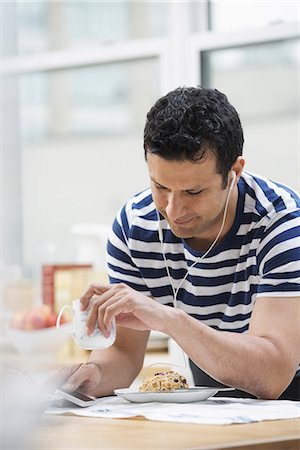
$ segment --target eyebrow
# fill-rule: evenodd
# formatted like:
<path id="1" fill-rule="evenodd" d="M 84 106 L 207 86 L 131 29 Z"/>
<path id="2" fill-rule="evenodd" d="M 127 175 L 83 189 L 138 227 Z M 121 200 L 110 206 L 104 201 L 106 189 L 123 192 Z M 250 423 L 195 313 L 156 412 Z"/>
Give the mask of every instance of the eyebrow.
<path id="1" fill-rule="evenodd" d="M 193 191 L 199 191 L 204 189 L 200 186 L 195 186 L 187 189 L 182 190 L 186 192 Z M 161 187 L 165 188 L 166 189 L 170 189 L 168 188 L 155 180 L 154 178 L 150 177 L 150 178 L 153 182 Z"/>

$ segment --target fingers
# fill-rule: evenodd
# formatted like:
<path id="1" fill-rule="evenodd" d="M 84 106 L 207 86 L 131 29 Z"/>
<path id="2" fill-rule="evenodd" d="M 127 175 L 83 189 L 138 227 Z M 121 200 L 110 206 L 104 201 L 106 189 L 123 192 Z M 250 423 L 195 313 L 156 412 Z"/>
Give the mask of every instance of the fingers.
<path id="1" fill-rule="evenodd" d="M 120 314 L 127 315 L 133 312 L 135 308 L 134 303 L 130 296 L 126 294 L 123 290 L 118 291 L 114 291 L 110 297 L 97 301 L 97 322 L 100 330 L 104 335 L 105 337 L 109 337 L 112 327 L 113 320 Z"/>
<path id="2" fill-rule="evenodd" d="M 84 300 L 90 299 L 93 294 L 101 295 L 97 298 L 94 298 L 92 303 L 86 323 L 86 331 L 87 335 L 91 335 L 93 332 L 97 323 L 100 331 L 107 339 L 110 335 L 110 333 L 112 326 L 112 322 L 117 315 L 123 313 L 132 313 L 135 307 L 133 296 L 134 292 L 128 285 L 121 283 L 110 286 L 91 285 L 84 295 Z"/>
<path id="3" fill-rule="evenodd" d="M 51 375 L 44 383 L 43 387 L 46 392 L 53 393 L 57 389 L 61 388 L 67 391 L 73 391 L 80 388 L 80 391 L 84 393 L 93 395 L 96 391 L 96 389 L 100 382 L 101 375 L 99 366 L 95 363 L 90 362 L 85 364 L 80 363 L 65 367 L 62 367 Z"/>
<path id="4" fill-rule="evenodd" d="M 73 391 L 78 389 L 82 392 L 86 392 L 86 393 L 90 392 L 99 384 L 100 380 L 100 374 L 99 367 L 94 363 L 88 363 L 86 364 L 82 364 L 67 380 L 62 387 L 65 390 L 69 391 Z"/>
<path id="5" fill-rule="evenodd" d="M 83 294 L 80 298 L 80 306 L 82 311 L 86 310 L 89 304 L 90 299 L 95 295 L 101 295 L 105 292 L 110 289 L 111 286 L 107 285 L 105 285 L 91 284 L 89 287 Z"/>
<path id="6" fill-rule="evenodd" d="M 82 366 L 82 363 L 78 363 L 71 366 L 62 367 L 51 374 L 45 381 L 43 385 L 43 388 L 48 392 L 52 392 L 62 386 L 68 379 L 70 377 Z"/>
<path id="7" fill-rule="evenodd" d="M 122 295 L 122 290 L 121 292 L 122 285 L 120 284 L 118 285 L 110 286 L 99 298 L 95 299 L 91 307 L 88 318 L 86 324 L 86 331 L 88 335 L 92 334 L 94 330 L 96 323 L 97 323 L 100 330 L 104 335 L 105 337 L 109 337 L 110 328 L 108 329 L 105 325 L 103 318 L 103 312 L 106 307 L 113 302 L 115 302 L 120 299 Z M 103 306 L 105 303 L 105 307 Z"/>
<path id="8" fill-rule="evenodd" d="M 124 296 L 122 299 L 120 295 L 118 301 L 114 298 L 110 301 L 106 302 L 105 306 L 105 310 L 99 311 L 101 314 L 103 323 L 107 331 L 110 332 L 112 327 L 112 323 L 115 317 L 120 314 L 127 315 L 133 312 L 134 310 L 132 303 L 128 302 L 128 298 Z"/>

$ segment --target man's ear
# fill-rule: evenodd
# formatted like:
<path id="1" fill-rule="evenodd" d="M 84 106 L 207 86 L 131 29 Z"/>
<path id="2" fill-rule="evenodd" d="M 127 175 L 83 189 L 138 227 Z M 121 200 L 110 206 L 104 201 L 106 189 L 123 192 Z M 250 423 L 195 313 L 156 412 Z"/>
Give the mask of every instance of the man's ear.
<path id="1" fill-rule="evenodd" d="M 236 173 L 236 180 L 238 181 L 241 175 L 245 165 L 245 159 L 241 156 L 239 156 L 235 161 L 231 169 L 232 170 Z"/>

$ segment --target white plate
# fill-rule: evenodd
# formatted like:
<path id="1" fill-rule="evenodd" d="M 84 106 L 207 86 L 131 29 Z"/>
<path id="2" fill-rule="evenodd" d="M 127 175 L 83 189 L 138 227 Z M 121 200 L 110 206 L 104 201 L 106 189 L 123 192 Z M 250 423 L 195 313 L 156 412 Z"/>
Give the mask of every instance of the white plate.
<path id="1" fill-rule="evenodd" d="M 187 403 L 192 402 L 203 401 L 214 395 L 219 391 L 227 391 L 234 390 L 234 388 L 218 388 L 202 386 L 197 386 L 192 388 L 176 390 L 165 392 L 139 392 L 135 391 L 130 388 L 124 389 L 117 389 L 113 392 L 118 396 L 131 402 L 138 403 L 155 402 L 178 403 Z"/>

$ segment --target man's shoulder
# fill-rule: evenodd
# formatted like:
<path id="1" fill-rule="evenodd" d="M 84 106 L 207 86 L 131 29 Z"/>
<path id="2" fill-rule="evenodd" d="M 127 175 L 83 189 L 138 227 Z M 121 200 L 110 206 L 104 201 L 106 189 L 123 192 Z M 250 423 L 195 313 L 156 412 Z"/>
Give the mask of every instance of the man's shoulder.
<path id="1" fill-rule="evenodd" d="M 141 192 L 140 192 L 129 199 L 123 207 L 121 211 L 121 215 L 125 215 L 127 220 L 131 225 L 137 222 L 144 223 L 142 224 L 146 225 L 147 221 L 157 221 L 157 215 L 150 188 L 149 188 Z"/>
<path id="2" fill-rule="evenodd" d="M 122 233 L 134 240 L 146 241 L 147 240 L 152 241 L 152 233 L 157 234 L 157 229 L 158 215 L 152 198 L 151 189 L 147 189 L 130 198 L 119 211 L 116 217 L 113 228 L 115 233 L 120 233 L 120 229 L 122 229 Z"/>
<path id="3" fill-rule="evenodd" d="M 260 216 L 270 219 L 275 215 L 288 214 L 293 211 L 300 213 L 300 194 L 292 188 L 282 183 L 277 182 L 263 176 L 248 172 L 243 172 L 241 179 L 242 189 L 245 201 L 245 210 L 249 211 L 250 208 Z"/>
<path id="4" fill-rule="evenodd" d="M 126 203 L 124 207 L 126 211 L 130 211 L 134 214 L 141 216 L 145 215 L 150 210 L 155 210 L 155 206 L 153 200 L 150 188 L 148 188 L 136 194 L 129 199 Z"/>

